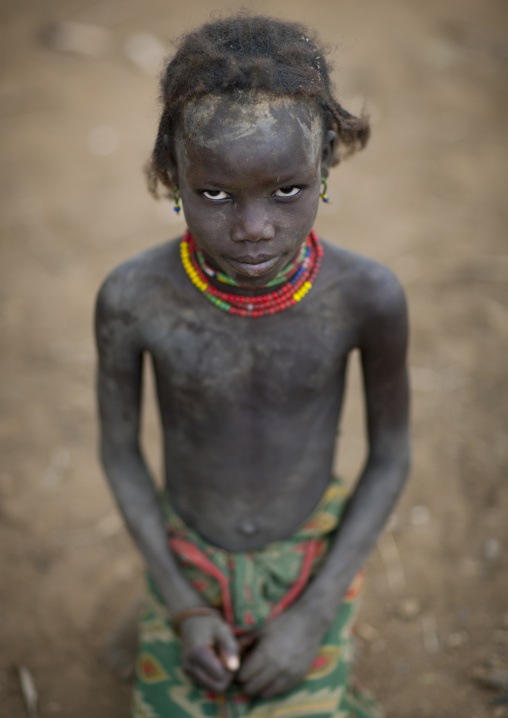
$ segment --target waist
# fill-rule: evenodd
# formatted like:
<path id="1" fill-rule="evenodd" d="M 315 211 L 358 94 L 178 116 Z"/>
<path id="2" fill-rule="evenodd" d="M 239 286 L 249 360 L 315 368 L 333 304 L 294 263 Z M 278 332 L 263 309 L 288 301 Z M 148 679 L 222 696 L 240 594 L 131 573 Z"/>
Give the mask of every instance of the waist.
<path id="1" fill-rule="evenodd" d="M 308 486 L 301 487 L 290 485 L 290 490 L 274 486 L 270 488 L 242 486 L 218 488 L 216 484 L 194 487 L 181 491 L 181 483 L 174 492 L 170 483 L 167 487 L 166 496 L 173 509 L 181 518 L 188 528 L 192 529 L 211 544 L 228 551 L 252 551 L 260 549 L 268 544 L 289 539 L 312 514 L 320 504 L 330 482 L 328 474 Z"/>
<path id="2" fill-rule="evenodd" d="M 232 553 L 244 551 L 261 551 L 276 544 L 291 541 L 299 541 L 324 536 L 335 530 L 338 526 L 348 498 L 348 489 L 340 478 L 332 477 L 326 484 L 317 500 L 308 511 L 303 505 L 303 517 L 294 524 L 292 530 L 271 540 L 265 541 L 258 546 L 245 548 L 240 548 L 225 546 L 201 529 L 202 523 L 188 521 L 186 514 L 171 498 L 171 492 L 165 491 L 161 496 L 161 508 L 169 533 L 184 532 L 193 541 L 200 542 L 226 553 Z M 212 507 L 204 496 L 192 507 L 199 510 L 203 506 L 207 506 L 207 513 L 212 512 L 219 504 L 223 511 L 214 513 L 225 523 L 231 523 L 231 498 L 226 495 L 219 497 L 219 501 Z M 283 513 L 289 513 L 287 498 L 282 497 L 269 511 L 270 517 L 277 518 L 280 524 L 283 518 Z M 262 513 L 260 507 L 259 512 L 260 518 Z"/>
<path id="3" fill-rule="evenodd" d="M 251 630 L 266 620 L 272 619 L 295 600 L 324 561 L 331 538 L 340 521 L 347 499 L 347 490 L 338 479 L 332 479 L 315 510 L 288 539 L 271 542 L 260 549 L 249 551 L 229 551 L 212 544 L 185 523 L 164 496 L 162 501 L 171 549 L 184 574 L 209 603 L 222 609 L 227 621 L 239 631 Z"/>

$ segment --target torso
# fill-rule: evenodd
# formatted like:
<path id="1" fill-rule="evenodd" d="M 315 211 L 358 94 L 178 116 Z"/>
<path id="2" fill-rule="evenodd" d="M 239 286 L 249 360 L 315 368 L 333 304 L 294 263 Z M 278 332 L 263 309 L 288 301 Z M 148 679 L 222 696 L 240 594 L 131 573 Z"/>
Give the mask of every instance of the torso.
<path id="1" fill-rule="evenodd" d="M 291 535 L 315 508 L 330 479 L 337 427 L 341 410 L 348 353 L 357 346 L 361 315 L 358 311 L 358 275 L 367 276 L 375 263 L 326 244 L 323 264 L 314 287 L 300 304 L 273 316 L 258 318 L 232 317 L 209 303 L 191 284 L 179 262 L 177 241 L 146 252 L 128 263 L 134 280 L 130 293 L 139 348 L 152 356 L 163 428 L 167 491 L 174 506 L 185 522 L 211 542 L 230 550 L 251 550 Z"/>

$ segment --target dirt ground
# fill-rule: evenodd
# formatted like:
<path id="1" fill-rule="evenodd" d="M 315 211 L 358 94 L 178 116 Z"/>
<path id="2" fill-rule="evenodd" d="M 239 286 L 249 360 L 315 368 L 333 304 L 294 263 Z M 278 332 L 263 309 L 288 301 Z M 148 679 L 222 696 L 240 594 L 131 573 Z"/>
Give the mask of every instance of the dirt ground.
<path id="1" fill-rule="evenodd" d="M 391 718 L 482 718 L 508 716 L 508 691 L 484 689 L 472 676 L 473 671 L 508 671 L 507 392 L 508 291 L 507 209 L 508 6 L 501 0 L 321 0 L 261 1 L 251 7 L 313 24 L 334 48 L 335 82 L 344 106 L 358 112 L 365 101 L 375 126 L 369 149 L 335 170 L 328 187 L 332 203 L 321 208 L 317 228 L 323 236 L 392 266 L 408 291 L 412 321 L 411 368 L 413 392 L 414 466 L 408 488 L 370 561 L 368 589 L 359 621 L 357 674 L 378 696 Z M 10 718 L 26 715 L 15 667 L 28 667 L 40 694 L 39 717 L 120 718 L 128 715 L 129 687 L 112 677 L 103 663 L 102 647 L 109 630 L 139 592 L 143 567 L 116 513 L 97 460 L 92 317 L 94 295 L 104 275 L 124 258 L 183 231 L 168 204 L 156 204 L 147 194 L 140 168 L 150 152 L 157 120 L 156 87 L 158 44 L 209 18 L 210 11 L 236 9 L 239 3 L 110 0 L 1 0 L 0 5 L 0 103 L 2 208 L 0 220 L 1 413 L 0 420 L 0 716 Z M 357 365 L 353 366 L 337 469 L 353 483 L 365 452 Z M 159 433 L 150 380 L 143 438 L 155 473 L 160 477 Z M 98 26 L 103 32 L 80 33 L 62 21 Z"/>

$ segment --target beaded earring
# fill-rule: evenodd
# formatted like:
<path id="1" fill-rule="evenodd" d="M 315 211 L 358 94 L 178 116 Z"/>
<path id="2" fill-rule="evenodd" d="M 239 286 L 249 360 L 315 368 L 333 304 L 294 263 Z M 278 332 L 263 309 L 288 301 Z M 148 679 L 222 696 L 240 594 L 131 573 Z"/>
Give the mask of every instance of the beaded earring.
<path id="1" fill-rule="evenodd" d="M 173 209 L 177 215 L 179 214 L 181 209 L 180 202 L 180 194 L 178 186 L 175 186 L 174 191 L 174 205 Z"/>
<path id="2" fill-rule="evenodd" d="M 322 185 L 322 187 L 320 195 L 321 198 L 324 203 L 328 203 L 329 202 L 329 198 L 327 194 L 327 183 L 325 177 L 322 177 L 321 179 Z"/>

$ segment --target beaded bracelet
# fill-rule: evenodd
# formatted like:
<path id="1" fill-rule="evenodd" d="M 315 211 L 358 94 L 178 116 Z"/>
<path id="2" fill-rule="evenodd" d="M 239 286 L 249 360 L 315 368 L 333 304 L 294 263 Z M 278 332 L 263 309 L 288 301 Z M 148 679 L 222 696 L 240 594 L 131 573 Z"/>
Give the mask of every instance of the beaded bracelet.
<path id="1" fill-rule="evenodd" d="M 217 617 L 221 617 L 218 610 L 211 607 L 201 606 L 193 607 L 182 611 L 172 618 L 172 626 L 176 635 L 180 636 L 180 628 L 183 621 L 190 617 L 198 615 L 208 615 Z"/>

